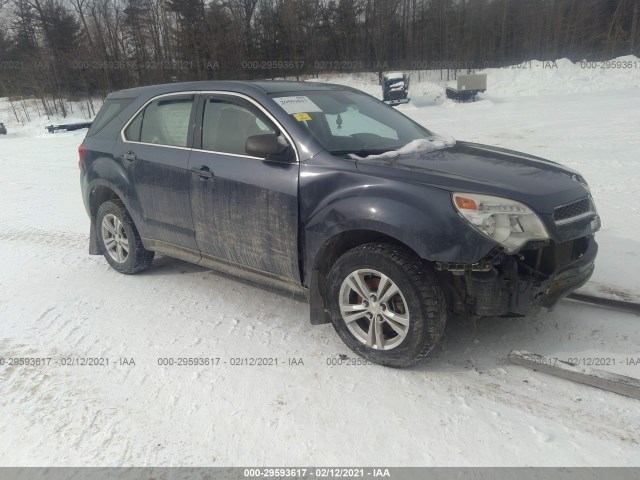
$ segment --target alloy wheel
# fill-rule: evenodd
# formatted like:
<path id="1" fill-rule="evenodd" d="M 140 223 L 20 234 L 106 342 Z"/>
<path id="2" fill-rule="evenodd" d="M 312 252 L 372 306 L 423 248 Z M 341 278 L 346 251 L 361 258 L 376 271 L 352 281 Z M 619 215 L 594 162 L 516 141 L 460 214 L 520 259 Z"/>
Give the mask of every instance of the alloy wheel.
<path id="1" fill-rule="evenodd" d="M 107 252 L 112 259 L 119 263 L 125 263 L 129 254 L 129 244 L 124 225 L 118 217 L 112 214 L 108 214 L 103 217 L 101 228 L 102 238 Z"/>
<path id="2" fill-rule="evenodd" d="M 398 346 L 406 338 L 410 323 L 410 316 L 406 300 L 396 283 L 382 273 L 372 269 L 358 269 L 347 276 L 341 284 L 339 304 L 342 318 L 350 331 L 360 342 L 371 348 L 379 350 L 390 350 Z"/>

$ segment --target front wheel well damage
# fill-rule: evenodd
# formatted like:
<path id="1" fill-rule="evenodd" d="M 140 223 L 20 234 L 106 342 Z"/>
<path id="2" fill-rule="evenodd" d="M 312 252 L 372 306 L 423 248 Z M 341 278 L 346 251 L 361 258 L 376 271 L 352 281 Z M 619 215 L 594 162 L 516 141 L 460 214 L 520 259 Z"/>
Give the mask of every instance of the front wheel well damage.
<path id="1" fill-rule="evenodd" d="M 401 241 L 384 233 L 370 230 L 351 230 L 336 235 L 327 241 L 321 248 L 316 256 L 311 274 L 310 289 L 310 320 L 312 324 L 319 324 L 330 323 L 330 317 L 326 309 L 326 283 L 327 275 L 339 257 L 348 251 L 358 246 L 370 243 L 383 243 L 397 246 L 416 254 L 413 250 Z"/>

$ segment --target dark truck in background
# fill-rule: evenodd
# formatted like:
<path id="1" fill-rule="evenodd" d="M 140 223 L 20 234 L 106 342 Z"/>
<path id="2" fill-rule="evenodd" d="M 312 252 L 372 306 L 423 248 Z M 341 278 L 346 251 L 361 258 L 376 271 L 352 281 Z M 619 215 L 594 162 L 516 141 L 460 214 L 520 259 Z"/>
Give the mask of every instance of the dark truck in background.
<path id="1" fill-rule="evenodd" d="M 128 275 L 146 269 L 157 252 L 286 290 L 305 294 L 309 301 L 311 324 L 332 323 L 342 340 L 359 355 L 383 365 L 399 367 L 414 364 L 432 350 L 443 334 L 447 316 L 523 316 L 554 304 L 590 279 L 598 246 L 593 237 L 601 225 L 587 183 L 578 173 L 553 162 L 517 152 L 442 138 L 376 99 L 349 87 L 324 84 L 288 82 L 201 82 L 151 86 L 111 93 L 79 148 L 82 195 L 90 220 L 90 254 L 103 254 L 114 270 Z M 224 301 L 212 290 L 211 301 Z"/>
<path id="2" fill-rule="evenodd" d="M 383 100 L 386 104 L 393 106 L 401 104 L 408 103 L 410 99 L 408 98 L 409 80 L 406 74 L 398 72 L 393 72 L 384 76 L 382 80 Z"/>

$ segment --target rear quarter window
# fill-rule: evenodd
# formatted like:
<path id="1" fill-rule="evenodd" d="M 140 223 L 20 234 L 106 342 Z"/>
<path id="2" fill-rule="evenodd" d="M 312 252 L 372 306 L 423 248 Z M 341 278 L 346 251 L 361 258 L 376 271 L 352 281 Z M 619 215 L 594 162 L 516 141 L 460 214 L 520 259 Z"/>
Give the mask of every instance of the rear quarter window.
<path id="1" fill-rule="evenodd" d="M 101 130 L 123 110 L 130 104 L 132 103 L 134 99 L 115 99 L 111 100 L 107 99 L 102 106 L 88 131 L 87 136 L 93 136 Z"/>

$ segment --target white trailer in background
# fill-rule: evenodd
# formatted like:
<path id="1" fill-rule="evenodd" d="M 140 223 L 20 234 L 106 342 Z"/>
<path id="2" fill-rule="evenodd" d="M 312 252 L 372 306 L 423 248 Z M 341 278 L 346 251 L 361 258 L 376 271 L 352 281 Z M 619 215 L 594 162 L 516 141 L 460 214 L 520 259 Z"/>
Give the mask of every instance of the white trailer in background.
<path id="1" fill-rule="evenodd" d="M 459 101 L 475 100 L 478 93 L 487 91 L 487 74 L 470 74 L 468 75 L 460 75 L 457 79 L 457 88 L 449 87 L 446 88 L 446 94 L 447 98 Z"/>

